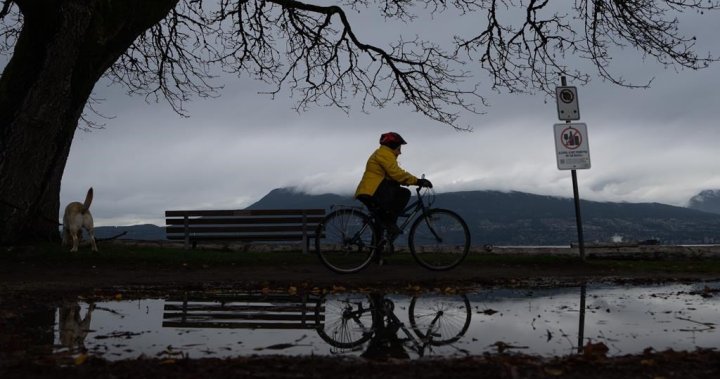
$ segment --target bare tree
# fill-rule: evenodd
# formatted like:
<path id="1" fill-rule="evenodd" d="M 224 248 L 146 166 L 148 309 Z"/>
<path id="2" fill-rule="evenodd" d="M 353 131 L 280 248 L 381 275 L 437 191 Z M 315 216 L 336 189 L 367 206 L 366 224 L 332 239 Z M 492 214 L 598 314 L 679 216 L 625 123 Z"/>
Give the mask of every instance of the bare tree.
<path id="1" fill-rule="evenodd" d="M 367 1 L 215 0 L 3 0 L 0 12 L 0 51 L 9 56 L 0 81 L 0 245 L 43 239 L 57 239 L 60 183 L 75 130 L 88 107 L 94 85 L 103 75 L 150 100 L 166 100 L 179 114 L 185 114 L 183 103 L 195 96 L 217 96 L 219 88 L 213 77 L 218 69 L 268 82 L 271 96 L 285 90 L 292 92 L 298 111 L 314 105 L 329 105 L 345 109 L 358 99 L 364 111 L 396 102 L 452 128 L 466 129 L 459 116 L 483 110 L 486 90 L 551 93 L 560 74 L 582 85 L 593 75 L 570 67 L 573 60 L 590 60 L 600 77 L 624 86 L 648 86 L 631 82 L 612 72 L 612 49 L 625 46 L 672 68 L 702 69 L 716 59 L 697 53 L 694 37 L 682 34 L 677 16 L 689 12 L 707 12 L 719 9 L 717 0 L 666 0 L 662 1 L 580 0 L 550 4 L 549 0 L 389 0 Z M 350 16 L 359 11 L 376 13 L 388 22 L 412 23 L 420 11 L 438 15 L 449 12 L 474 18 L 477 31 L 457 33 L 451 46 L 417 36 L 391 41 L 367 41 L 356 32 L 366 26 L 353 23 Z M 477 67 L 487 74 L 477 76 Z"/>

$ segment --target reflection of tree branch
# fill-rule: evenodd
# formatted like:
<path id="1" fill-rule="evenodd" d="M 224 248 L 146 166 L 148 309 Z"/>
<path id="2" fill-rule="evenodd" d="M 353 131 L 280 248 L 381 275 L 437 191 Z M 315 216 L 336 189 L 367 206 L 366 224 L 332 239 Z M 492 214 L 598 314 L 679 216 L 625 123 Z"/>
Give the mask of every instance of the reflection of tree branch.
<path id="1" fill-rule="evenodd" d="M 678 329 L 679 331 L 688 332 L 696 332 L 701 331 L 714 330 L 715 328 L 715 324 L 710 322 L 701 322 L 697 321 L 687 318 L 676 316 L 676 319 L 693 323 L 705 326 L 705 328 L 697 329 Z"/>
<path id="2" fill-rule="evenodd" d="M 9 14 L 10 8 L 13 4 L 14 1 L 12 0 L 4 0 L 3 3 L 2 9 L 0 11 L 0 19 L 3 18 Z"/>
<path id="3" fill-rule="evenodd" d="M 109 308 L 96 306 L 95 309 L 96 310 L 100 310 L 108 312 L 114 314 L 123 318 L 125 317 L 125 315 L 113 309 L 111 309 Z"/>

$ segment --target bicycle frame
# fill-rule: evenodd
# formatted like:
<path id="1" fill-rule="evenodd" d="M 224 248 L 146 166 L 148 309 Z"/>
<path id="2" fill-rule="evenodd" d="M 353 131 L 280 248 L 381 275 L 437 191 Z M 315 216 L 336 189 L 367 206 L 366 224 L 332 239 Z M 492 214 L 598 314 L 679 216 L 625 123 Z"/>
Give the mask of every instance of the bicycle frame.
<path id="1" fill-rule="evenodd" d="M 416 219 L 416 215 L 420 212 L 420 216 L 424 217 L 426 213 L 430 206 L 430 204 L 426 205 L 422 198 L 425 196 L 421 194 L 421 187 L 417 187 L 416 192 L 417 196 L 415 200 L 404 209 L 402 213 L 399 217 L 405 218 L 400 227 L 404 231 L 408 225 L 409 225 Z M 436 239 L 440 242 L 442 242 L 442 238 L 438 234 L 433 227 L 431 223 L 428 223 L 428 227 L 431 232 Z"/>
<path id="2" fill-rule="evenodd" d="M 412 202 L 405 207 L 399 217 L 403 217 L 403 221 L 400 225 L 400 229 L 405 230 L 415 219 L 418 214 L 424 215 L 430 207 L 423 202 L 423 195 L 420 193 L 421 187 L 417 187 L 415 190 L 417 196 Z M 373 218 L 373 222 L 377 224 L 377 221 Z M 373 213 L 370 213 L 371 218 Z M 434 230 L 432 234 L 435 234 Z"/>
<path id="3" fill-rule="evenodd" d="M 419 187 L 415 189 L 417 196 L 399 214 L 398 228 L 409 233 L 388 233 L 384 223 L 384 213 L 372 205 L 358 206 L 341 205 L 326 216 L 325 220 L 317 229 L 316 248 L 321 261 L 330 269 L 339 273 L 355 273 L 374 261 L 380 265 L 384 264 L 384 255 L 394 255 L 396 238 L 400 235 L 406 234 L 408 250 L 418 264 L 428 269 L 438 271 L 451 269 L 459 264 L 469 252 L 469 231 L 467 226 L 459 215 L 450 210 L 434 207 L 434 192 Z M 326 230 L 331 232 L 326 235 Z"/>
<path id="4" fill-rule="evenodd" d="M 430 207 L 423 200 L 424 195 L 421 194 L 421 187 L 416 187 L 416 199 L 406 206 L 399 216 L 403 221 L 399 227 L 404 231 L 415 219 L 418 214 L 424 215 Z M 368 212 L 367 208 L 363 206 L 348 206 L 342 205 L 337 208 L 347 208 L 360 210 L 369 215 L 371 219 L 371 223 L 377 225 L 377 221 L 371 212 Z M 359 231 L 354 238 L 356 238 L 364 232 L 370 224 L 366 224 Z M 430 224 L 429 226 L 434 236 L 440 240 L 440 238 Z M 354 243 L 359 241 L 350 241 Z"/>
<path id="5" fill-rule="evenodd" d="M 346 344 L 345 348 L 351 348 L 364 343 L 374 338 L 395 338 L 407 349 L 415 351 L 421 358 L 428 351 L 432 351 L 432 346 L 447 345 L 453 343 L 464 334 L 469 324 L 470 308 L 467 298 L 462 294 L 462 298 L 466 304 L 463 308 L 466 313 L 466 320 L 462 329 L 444 339 L 436 340 L 435 326 L 445 314 L 440 308 L 430 322 L 421 329 L 417 329 L 420 325 L 412 324 L 415 334 L 411 331 L 408 325 L 399 318 L 395 312 L 395 303 L 380 292 L 367 295 L 368 304 L 364 305 L 362 300 L 350 299 L 343 301 L 340 324 L 343 329 L 348 327 L 348 323 L 352 323 L 354 328 L 360 327 L 364 331 L 362 336 L 353 341 L 334 341 L 333 336 L 346 336 L 345 332 L 337 334 L 338 330 L 332 330 L 332 333 L 320 333 L 321 338 L 332 345 L 335 343 Z M 415 299 L 414 297 L 408 312 L 410 322 L 413 323 L 413 306 Z M 368 325 L 362 322 L 366 315 L 371 315 L 373 325 Z"/>

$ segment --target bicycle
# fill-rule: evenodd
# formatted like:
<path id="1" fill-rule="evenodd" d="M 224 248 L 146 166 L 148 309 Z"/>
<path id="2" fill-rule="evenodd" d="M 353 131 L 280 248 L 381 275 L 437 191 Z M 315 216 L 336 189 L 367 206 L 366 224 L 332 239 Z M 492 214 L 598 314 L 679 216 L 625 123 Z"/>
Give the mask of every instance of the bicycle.
<path id="1" fill-rule="evenodd" d="M 419 356 L 423 356 L 434 347 L 452 344 L 464 336 L 470 326 L 472 314 L 469 300 L 465 295 L 435 296 L 412 296 L 408 310 L 409 329 L 394 312 L 395 306 L 394 302 L 380 293 L 362 294 L 358 293 L 326 294 L 317 304 L 322 313 L 316 315 L 318 325 L 317 332 L 321 338 L 340 352 L 352 351 L 368 342 L 366 354 L 374 347 L 374 354 L 381 353 L 377 348 L 403 353 L 406 348 L 415 351 Z M 398 335 L 399 330 L 403 332 L 404 337 Z"/>
<path id="2" fill-rule="evenodd" d="M 374 260 L 380 264 L 383 263 L 382 255 L 386 249 L 391 253 L 395 251 L 394 242 L 396 237 L 388 236 L 381 232 L 379 219 L 372 212 L 368 213 L 363 207 L 343 206 L 328 214 L 318 226 L 315 235 L 316 251 L 322 263 L 330 269 L 338 273 L 355 273 L 366 267 Z M 454 268 L 463 261 L 469 252 L 470 242 L 470 233 L 467 225 L 460 215 L 450 210 L 441 208 L 431 208 L 435 197 L 431 189 L 417 187 L 415 199 L 405 209 L 399 217 L 404 220 L 399 227 L 404 233 L 409 224 L 408 247 L 416 262 L 427 269 L 439 271 Z"/>

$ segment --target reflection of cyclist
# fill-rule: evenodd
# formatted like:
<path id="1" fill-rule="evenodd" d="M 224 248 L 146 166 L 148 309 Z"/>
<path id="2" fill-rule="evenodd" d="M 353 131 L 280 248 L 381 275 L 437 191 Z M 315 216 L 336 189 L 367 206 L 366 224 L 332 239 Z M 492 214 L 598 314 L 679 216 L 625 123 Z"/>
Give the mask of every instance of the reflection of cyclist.
<path id="1" fill-rule="evenodd" d="M 381 135 L 379 142 L 381 146 L 369 157 L 364 174 L 356 190 L 355 197 L 366 205 L 370 211 L 379 217 L 384 226 L 391 234 L 396 235 L 402 232 L 396 223 L 398 217 L 408 203 L 411 194 L 409 190 L 400 185 L 415 185 L 432 188 L 432 183 L 428 180 L 418 178 L 399 167 L 397 158 L 401 153 L 401 148 L 406 142 L 398 133 L 390 132 Z"/>
<path id="2" fill-rule="evenodd" d="M 402 323 L 396 322 L 385 322 L 386 316 L 393 312 L 392 308 L 385 298 L 383 294 L 374 293 L 369 295 L 374 306 L 372 314 L 373 320 L 373 335 L 368 344 L 367 348 L 360 356 L 369 359 L 384 359 L 388 358 L 403 359 L 409 359 L 410 357 L 406 351 L 402 341 L 397 334 Z"/>

